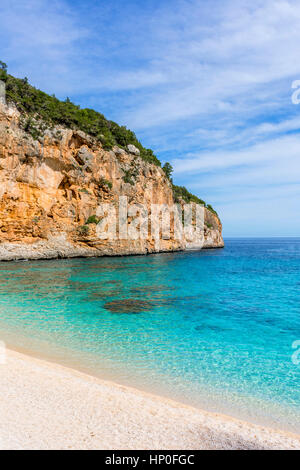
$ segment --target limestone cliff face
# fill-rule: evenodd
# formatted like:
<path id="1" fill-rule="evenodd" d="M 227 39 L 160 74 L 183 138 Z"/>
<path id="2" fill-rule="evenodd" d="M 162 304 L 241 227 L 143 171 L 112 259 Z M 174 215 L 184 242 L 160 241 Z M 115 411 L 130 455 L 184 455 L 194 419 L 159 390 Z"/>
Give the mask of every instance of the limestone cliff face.
<path id="1" fill-rule="evenodd" d="M 148 208 L 153 203 L 170 205 L 174 203 L 172 187 L 161 168 L 153 164 L 149 164 L 134 154 L 134 149 L 129 149 L 132 154 L 116 147 L 113 151 L 105 151 L 98 142 L 82 132 L 57 127 L 51 131 L 47 130 L 43 138 L 35 141 L 20 125 L 20 115 L 16 109 L 0 103 L 0 260 L 112 255 L 143 254 L 155 252 L 157 248 L 151 236 L 144 240 L 102 240 L 97 237 L 95 224 L 85 224 L 89 217 L 94 216 L 100 203 L 118 204 L 119 196 L 127 196 L 129 204 L 146 204 Z M 216 215 L 205 209 L 205 238 L 204 247 L 223 247 L 221 223 Z M 160 240 L 160 251 L 184 250 L 188 246 L 185 240 L 176 240 L 172 239 Z"/>

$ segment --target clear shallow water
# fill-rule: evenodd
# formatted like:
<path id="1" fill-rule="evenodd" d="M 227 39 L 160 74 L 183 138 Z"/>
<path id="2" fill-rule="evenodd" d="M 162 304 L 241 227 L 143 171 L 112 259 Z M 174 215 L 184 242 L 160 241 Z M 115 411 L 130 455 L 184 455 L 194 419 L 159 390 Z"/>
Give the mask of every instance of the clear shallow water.
<path id="1" fill-rule="evenodd" d="M 292 342 L 300 339 L 300 239 L 226 239 L 226 249 L 134 257 L 0 263 L 0 339 L 4 339 L 11 347 L 22 348 L 100 376 L 169 396 L 197 406 L 293 431 L 300 432 L 300 366 L 292 363 Z"/>

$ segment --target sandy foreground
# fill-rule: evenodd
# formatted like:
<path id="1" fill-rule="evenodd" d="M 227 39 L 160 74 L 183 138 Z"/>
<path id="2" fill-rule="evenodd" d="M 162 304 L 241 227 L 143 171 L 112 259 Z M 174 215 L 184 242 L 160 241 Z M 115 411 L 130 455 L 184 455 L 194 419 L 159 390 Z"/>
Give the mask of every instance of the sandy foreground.
<path id="1" fill-rule="evenodd" d="M 8 351 L 6 364 L 0 366 L 0 449 L 170 449 L 300 449 L 300 437 L 250 424 L 221 415 L 210 413 L 180 404 L 173 401 L 95 378 L 65 367 L 37 359 L 12 351 Z"/>

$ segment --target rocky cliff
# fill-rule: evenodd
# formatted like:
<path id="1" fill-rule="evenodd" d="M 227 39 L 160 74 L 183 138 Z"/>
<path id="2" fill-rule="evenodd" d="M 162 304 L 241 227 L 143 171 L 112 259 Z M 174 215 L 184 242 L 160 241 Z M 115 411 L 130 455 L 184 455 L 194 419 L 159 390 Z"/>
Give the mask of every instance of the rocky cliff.
<path id="1" fill-rule="evenodd" d="M 110 240 L 100 240 L 96 233 L 96 213 L 98 205 L 103 202 L 117 205 L 120 196 L 127 196 L 129 204 L 145 204 L 148 208 L 152 204 L 174 204 L 174 198 L 172 185 L 161 167 L 143 160 L 134 146 L 128 146 L 126 151 L 116 146 L 110 151 L 104 149 L 99 141 L 81 131 L 68 129 L 62 126 L 56 126 L 43 132 L 43 136 L 31 136 L 24 125 L 24 118 L 13 104 L 0 103 L 0 260 L 112 255 L 143 254 L 156 252 L 157 248 L 150 234 L 147 239 L 141 240 L 122 239 Z M 221 222 L 215 213 L 205 208 L 204 248 L 223 247 Z M 178 240 L 172 239 L 161 239 L 159 251 L 185 250 L 187 246 L 185 239 Z"/>

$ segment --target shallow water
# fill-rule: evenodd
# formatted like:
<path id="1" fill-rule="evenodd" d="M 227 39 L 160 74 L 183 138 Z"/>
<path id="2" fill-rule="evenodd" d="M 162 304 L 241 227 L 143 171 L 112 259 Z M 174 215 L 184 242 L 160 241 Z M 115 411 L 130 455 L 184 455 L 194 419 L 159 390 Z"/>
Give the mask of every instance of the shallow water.
<path id="1" fill-rule="evenodd" d="M 300 432 L 300 366 L 292 362 L 292 343 L 300 338 L 300 239 L 226 239 L 226 249 L 132 257 L 0 263 L 0 337 L 12 347 L 20 348 L 106 378 L 152 391 L 214 411 L 222 412 L 260 423 Z"/>

